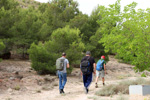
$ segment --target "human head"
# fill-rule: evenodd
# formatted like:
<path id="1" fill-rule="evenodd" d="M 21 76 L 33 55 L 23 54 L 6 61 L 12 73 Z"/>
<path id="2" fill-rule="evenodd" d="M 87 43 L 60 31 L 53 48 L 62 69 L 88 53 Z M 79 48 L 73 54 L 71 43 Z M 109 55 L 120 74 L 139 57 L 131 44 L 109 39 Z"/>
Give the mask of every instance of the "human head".
<path id="1" fill-rule="evenodd" d="M 63 51 L 62 56 L 66 56 L 66 53 L 64 52 Z"/>
<path id="2" fill-rule="evenodd" d="M 105 59 L 105 58 L 104 54 L 102 57 L 101 55 L 101 59 Z"/>
<path id="3" fill-rule="evenodd" d="M 88 51 L 87 50 L 86 55 L 91 55 L 91 53 L 92 52 Z"/>

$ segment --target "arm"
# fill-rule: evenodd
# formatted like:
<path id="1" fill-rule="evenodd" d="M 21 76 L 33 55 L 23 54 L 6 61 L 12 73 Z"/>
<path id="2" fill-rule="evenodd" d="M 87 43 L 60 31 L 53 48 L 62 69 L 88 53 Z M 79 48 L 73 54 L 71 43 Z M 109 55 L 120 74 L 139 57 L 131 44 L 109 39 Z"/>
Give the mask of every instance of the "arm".
<path id="1" fill-rule="evenodd" d="M 93 63 L 94 70 L 93 71 L 95 75 L 96 72 L 96 63 Z"/>
<path id="2" fill-rule="evenodd" d="M 67 64 L 67 68 L 69 68 L 70 67 L 68 62 Z"/>
<path id="3" fill-rule="evenodd" d="M 106 75 L 106 65 L 104 63 L 104 69 Z"/>

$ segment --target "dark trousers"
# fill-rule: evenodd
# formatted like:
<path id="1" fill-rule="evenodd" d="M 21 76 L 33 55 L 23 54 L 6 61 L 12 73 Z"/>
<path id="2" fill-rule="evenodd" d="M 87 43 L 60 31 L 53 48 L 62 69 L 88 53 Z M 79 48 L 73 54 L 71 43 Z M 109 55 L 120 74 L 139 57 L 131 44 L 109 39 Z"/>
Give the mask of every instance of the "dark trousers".
<path id="1" fill-rule="evenodd" d="M 88 75 L 83 75 L 83 79 L 84 87 L 87 88 L 88 88 L 92 81 L 92 73 Z"/>

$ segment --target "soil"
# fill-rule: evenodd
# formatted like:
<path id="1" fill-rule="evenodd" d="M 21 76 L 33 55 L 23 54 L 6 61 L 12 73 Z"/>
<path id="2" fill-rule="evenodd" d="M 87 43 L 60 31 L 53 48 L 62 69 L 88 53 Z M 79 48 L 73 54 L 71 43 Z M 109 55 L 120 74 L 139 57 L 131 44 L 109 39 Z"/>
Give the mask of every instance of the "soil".
<path id="1" fill-rule="evenodd" d="M 80 73 L 80 69 L 75 67 L 73 71 L 70 76 L 69 74 L 67 78 L 68 79 L 64 90 L 65 94 L 60 96 L 58 88 L 58 77 L 53 75 L 38 75 L 31 67 L 31 63 L 30 61 L 10 60 L 3 60 L 0 64 L 0 100 L 150 100 L 150 96 L 149 95 L 145 96 L 135 95 L 127 95 L 119 94 L 112 96 L 96 96 L 95 93 L 97 91 L 103 87 L 103 86 L 100 78 L 98 83 L 99 87 L 100 88 L 95 88 L 95 76 L 93 77 L 93 81 L 90 86 L 89 89 L 89 93 L 85 94 L 83 86 L 82 77 Z M 134 66 L 128 64 L 120 63 L 114 58 L 115 57 L 110 55 L 109 58 L 110 61 L 108 61 L 106 66 L 107 70 L 107 73 L 105 77 L 105 85 L 114 84 L 124 80 L 129 80 L 129 81 L 137 78 L 141 76 L 141 73 L 135 73 L 133 69 Z M 149 75 L 149 72 L 146 72 L 147 75 Z M 147 76 L 145 79 L 149 79 Z"/>

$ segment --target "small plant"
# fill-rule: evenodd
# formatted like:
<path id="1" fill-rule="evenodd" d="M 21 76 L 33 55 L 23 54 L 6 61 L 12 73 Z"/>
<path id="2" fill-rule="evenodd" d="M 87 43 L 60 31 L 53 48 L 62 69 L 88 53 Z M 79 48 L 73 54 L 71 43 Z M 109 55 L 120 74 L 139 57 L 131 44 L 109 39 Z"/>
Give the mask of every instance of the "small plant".
<path id="1" fill-rule="evenodd" d="M 44 86 L 43 85 L 42 90 L 47 90 L 45 91 L 53 89 L 55 87 L 51 86 L 46 86 L 48 85 Z"/>
<path id="2" fill-rule="evenodd" d="M 20 86 L 16 86 L 15 85 L 14 90 L 20 90 Z"/>
<path id="3" fill-rule="evenodd" d="M 41 90 L 38 90 L 35 92 L 40 93 L 41 93 Z"/>
<path id="4" fill-rule="evenodd" d="M 117 76 L 118 79 L 124 79 L 126 77 L 122 76 Z"/>
<path id="5" fill-rule="evenodd" d="M 97 100 L 99 99 L 95 96 L 92 97 L 88 97 L 88 99 Z"/>
<path id="6" fill-rule="evenodd" d="M 5 100 L 12 100 L 12 98 L 8 98 Z"/>
<path id="7" fill-rule="evenodd" d="M 54 81 L 53 86 L 58 86 L 58 84 L 59 83 L 55 82 Z"/>
<path id="8" fill-rule="evenodd" d="M 146 77 L 145 73 L 143 73 L 142 72 L 141 77 Z"/>

